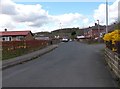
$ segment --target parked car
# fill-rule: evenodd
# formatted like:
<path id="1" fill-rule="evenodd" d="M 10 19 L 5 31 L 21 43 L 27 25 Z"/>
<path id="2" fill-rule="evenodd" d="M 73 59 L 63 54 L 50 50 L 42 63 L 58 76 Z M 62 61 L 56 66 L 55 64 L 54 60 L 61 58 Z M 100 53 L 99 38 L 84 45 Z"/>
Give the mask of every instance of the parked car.
<path id="1" fill-rule="evenodd" d="M 68 40 L 71 42 L 72 40 L 73 39 Z"/>
<path id="2" fill-rule="evenodd" d="M 63 37 L 62 42 L 68 42 L 69 40 L 70 39 L 64 38 Z"/>

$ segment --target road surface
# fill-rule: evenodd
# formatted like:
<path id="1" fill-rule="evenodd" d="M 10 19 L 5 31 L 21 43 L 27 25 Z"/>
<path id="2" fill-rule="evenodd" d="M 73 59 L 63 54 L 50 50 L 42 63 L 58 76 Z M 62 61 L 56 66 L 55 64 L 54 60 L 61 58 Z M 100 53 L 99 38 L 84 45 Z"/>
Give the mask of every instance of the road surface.
<path id="1" fill-rule="evenodd" d="M 54 50 L 53 51 L 42 56 L 36 59 L 23 64 L 12 67 L 3 71 L 3 87 L 115 87 L 117 86 L 109 71 L 108 70 L 105 65 L 104 62 L 103 50 L 104 46 L 103 44 L 95 45 L 89 45 L 81 43 L 75 42 L 69 42 L 65 43 L 60 43 L 59 47 Z"/>

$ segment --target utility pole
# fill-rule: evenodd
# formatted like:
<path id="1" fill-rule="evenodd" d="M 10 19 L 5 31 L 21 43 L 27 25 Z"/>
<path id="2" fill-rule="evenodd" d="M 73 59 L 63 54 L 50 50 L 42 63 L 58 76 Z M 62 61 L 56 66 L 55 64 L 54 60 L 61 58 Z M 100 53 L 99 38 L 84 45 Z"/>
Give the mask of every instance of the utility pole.
<path id="1" fill-rule="evenodd" d="M 99 20 L 97 20 L 98 22 L 98 42 L 100 42 L 100 31 Z"/>
<path id="2" fill-rule="evenodd" d="M 106 0 L 106 33 L 108 33 L 108 0 Z"/>

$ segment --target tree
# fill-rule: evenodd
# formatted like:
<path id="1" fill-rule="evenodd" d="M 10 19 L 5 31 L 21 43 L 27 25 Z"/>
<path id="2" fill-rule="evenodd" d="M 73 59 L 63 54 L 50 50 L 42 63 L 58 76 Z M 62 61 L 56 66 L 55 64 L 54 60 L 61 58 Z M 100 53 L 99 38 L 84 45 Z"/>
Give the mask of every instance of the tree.
<path id="1" fill-rule="evenodd" d="M 76 32 L 74 30 L 71 34 L 71 36 L 75 36 L 76 34 Z"/>
<path id="2" fill-rule="evenodd" d="M 76 33 L 74 30 L 71 34 L 71 39 L 75 39 Z"/>

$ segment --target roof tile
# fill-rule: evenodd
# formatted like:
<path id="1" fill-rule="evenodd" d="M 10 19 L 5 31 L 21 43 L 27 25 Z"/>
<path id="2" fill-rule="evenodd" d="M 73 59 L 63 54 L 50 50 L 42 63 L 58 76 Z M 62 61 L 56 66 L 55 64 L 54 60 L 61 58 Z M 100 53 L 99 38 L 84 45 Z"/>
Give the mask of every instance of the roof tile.
<path id="1" fill-rule="evenodd" d="M 0 36 L 25 36 L 31 31 L 2 31 L 4 32 L 0 32 Z"/>

